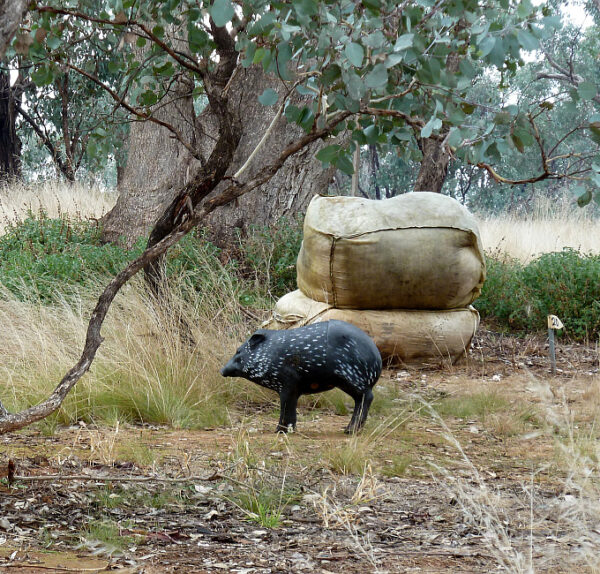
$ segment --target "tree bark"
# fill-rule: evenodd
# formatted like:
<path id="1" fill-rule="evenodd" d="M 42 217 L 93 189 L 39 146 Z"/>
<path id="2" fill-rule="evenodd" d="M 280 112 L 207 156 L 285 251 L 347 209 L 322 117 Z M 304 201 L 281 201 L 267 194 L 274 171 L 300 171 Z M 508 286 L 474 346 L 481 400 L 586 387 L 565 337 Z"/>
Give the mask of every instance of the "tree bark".
<path id="1" fill-rule="evenodd" d="M 29 0 L 0 0 L 0 61 L 5 57 L 6 50 L 17 30 L 27 11 Z"/>
<path id="2" fill-rule="evenodd" d="M 9 74 L 0 70 L 0 179 L 9 179 L 15 177 L 19 177 L 21 173 L 21 164 L 20 160 L 21 152 L 21 143 L 16 132 L 15 90 L 11 88 Z"/>
<path id="3" fill-rule="evenodd" d="M 449 126 L 444 124 L 438 135 L 427 138 L 423 138 L 417 137 L 417 142 L 423 155 L 419 172 L 413 191 L 428 191 L 441 193 L 442 189 L 448 170 L 449 163 L 451 158 L 450 151 L 447 141 L 447 136 L 449 132 Z M 454 74 L 459 70 L 460 56 L 459 52 L 452 52 L 447 56 L 446 63 L 446 71 L 450 74 Z M 457 24 L 457 34 L 466 27 L 466 22 L 461 19 Z"/>
<path id="4" fill-rule="evenodd" d="M 139 237 L 147 235 L 153 224 L 175 198 L 179 186 L 188 184 L 210 156 L 219 137 L 219 124 L 217 115 L 210 104 L 195 119 L 191 100 L 184 105 L 179 105 L 178 109 L 164 109 L 165 120 L 183 130 L 199 151 L 203 161 L 194 160 L 183 146 L 174 140 L 166 142 L 169 133 L 161 127 L 134 123 L 128 145 L 128 159 L 124 169 L 119 201 L 104 223 L 104 241 L 113 241 L 124 236 L 125 244 L 130 245 Z M 249 197 L 242 197 L 210 215 L 205 222 L 220 245 L 227 246 L 236 240 L 236 229 L 246 230 L 249 225 L 268 225 L 282 217 L 291 217 L 304 209 L 313 195 L 326 191 L 333 174 L 333 169 L 324 169 L 314 155 L 323 144 L 316 141 L 288 160 L 283 167 L 269 182 L 258 189 Z M 284 92 L 282 86 L 266 76 L 260 67 L 244 68 L 239 65 L 227 91 L 233 112 L 241 122 L 241 137 L 227 173 L 228 177 L 234 175 L 252 153 L 275 117 Z M 256 173 L 292 141 L 302 136 L 302 129 L 279 118 L 259 151 L 245 168 L 245 173 Z M 280 100 L 275 106 L 264 106 L 256 99 L 268 86 L 279 92 Z"/>
<path id="5" fill-rule="evenodd" d="M 140 121 L 132 123 L 126 146 L 127 159 L 119 174 L 119 197 L 115 206 L 105 217 L 103 223 L 103 241 L 113 243 L 120 242 L 130 248 L 140 236 L 146 236 L 160 214 L 162 214 L 175 195 L 178 189 L 190 181 L 196 162 L 185 148 L 166 128 L 153 123 Z M 195 142 L 194 113 L 192 94 L 193 85 L 184 79 L 180 79 L 175 83 L 171 95 L 173 101 L 158 110 L 154 116 L 167 122 L 177 129 L 188 142 Z"/>
<path id="6" fill-rule="evenodd" d="M 450 157 L 450 152 L 447 145 L 439 139 L 435 138 L 427 138 L 419 140 L 419 146 L 422 152 L 423 156 L 418 176 L 414 187 L 414 191 L 428 191 L 440 193 L 447 174 Z"/>
<path id="7" fill-rule="evenodd" d="M 303 212 L 314 195 L 326 192 L 335 170 L 331 168 L 324 169 L 320 161 L 313 157 L 324 144 L 316 141 L 288 160 L 283 167 L 267 184 L 261 186 L 250 196 L 244 196 L 212 214 L 207 221 L 213 239 L 223 248 L 231 247 L 237 240 L 237 232 L 245 233 L 251 226 L 269 226 L 284 217 L 289 218 Z M 229 173 L 235 173 L 255 149 L 274 118 L 283 95 L 281 86 L 265 75 L 260 67 L 239 70 L 231 87 L 233 99 L 238 98 L 239 116 L 242 123 L 242 136 Z M 303 134 L 302 129 L 280 117 L 276 122 L 267 139 L 247 167 L 248 173 L 257 173 L 284 148 Z M 261 105 L 257 98 L 268 86 L 280 93 L 279 103 L 269 107 Z"/>

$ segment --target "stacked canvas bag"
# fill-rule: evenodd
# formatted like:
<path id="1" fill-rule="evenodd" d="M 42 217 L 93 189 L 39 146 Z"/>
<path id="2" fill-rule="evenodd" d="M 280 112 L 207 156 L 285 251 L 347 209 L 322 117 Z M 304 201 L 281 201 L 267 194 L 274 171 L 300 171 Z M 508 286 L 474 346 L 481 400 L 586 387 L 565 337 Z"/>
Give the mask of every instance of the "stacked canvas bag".
<path id="1" fill-rule="evenodd" d="M 453 362 L 465 354 L 479 323 L 479 314 L 470 304 L 479 296 L 485 277 L 485 261 L 476 221 L 466 209 L 452 198 L 435 193 L 415 192 L 384 200 L 369 200 L 361 198 L 316 196 L 310 203 L 305 217 L 303 242 L 297 262 L 297 281 L 299 289 L 282 297 L 276 305 L 269 328 L 290 328 L 316 322 L 337 319 L 353 323 L 371 335 L 384 357 L 400 363 L 415 364 L 441 359 Z"/>

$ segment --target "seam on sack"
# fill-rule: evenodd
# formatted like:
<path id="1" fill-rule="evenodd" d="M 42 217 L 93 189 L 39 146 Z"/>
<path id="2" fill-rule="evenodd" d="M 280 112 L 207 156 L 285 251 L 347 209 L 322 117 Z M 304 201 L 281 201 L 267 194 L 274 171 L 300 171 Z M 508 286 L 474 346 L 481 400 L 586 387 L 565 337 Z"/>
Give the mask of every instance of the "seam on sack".
<path id="1" fill-rule="evenodd" d="M 333 307 L 337 309 L 337 298 L 336 287 L 334 279 L 334 257 L 336 242 L 340 239 L 332 235 L 332 240 L 330 249 L 329 266 L 329 272 L 332 292 L 333 300 Z"/>

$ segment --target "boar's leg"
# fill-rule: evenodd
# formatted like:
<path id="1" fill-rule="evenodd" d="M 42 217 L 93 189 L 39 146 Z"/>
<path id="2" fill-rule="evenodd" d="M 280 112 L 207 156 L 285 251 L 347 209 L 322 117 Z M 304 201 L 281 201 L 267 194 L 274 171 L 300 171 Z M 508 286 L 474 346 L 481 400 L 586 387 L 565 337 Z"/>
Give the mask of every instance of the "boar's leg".
<path id="1" fill-rule="evenodd" d="M 357 432 L 364 424 L 367 418 L 369 409 L 374 397 L 370 388 L 367 391 L 359 395 L 352 394 L 355 401 L 355 406 L 351 420 L 347 427 L 343 430 L 347 434 L 351 434 Z"/>
<path id="2" fill-rule="evenodd" d="M 297 420 L 297 414 L 296 412 L 299 395 L 296 389 L 292 387 L 287 388 L 283 388 L 280 393 L 280 404 L 281 406 L 279 422 L 277 426 L 276 432 L 288 432 L 290 425 L 295 429 Z"/>

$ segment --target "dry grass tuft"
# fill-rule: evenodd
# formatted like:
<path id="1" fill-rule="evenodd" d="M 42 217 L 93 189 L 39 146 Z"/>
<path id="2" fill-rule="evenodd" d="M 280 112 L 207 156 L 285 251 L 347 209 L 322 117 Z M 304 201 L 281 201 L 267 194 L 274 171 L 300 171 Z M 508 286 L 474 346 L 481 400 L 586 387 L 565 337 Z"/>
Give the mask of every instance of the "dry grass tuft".
<path id="1" fill-rule="evenodd" d="M 176 285 L 170 308 L 158 307 L 146 294 L 142 282 L 138 281 L 124 288 L 115 301 L 102 330 L 105 340 L 89 373 L 78 383 L 53 419 L 60 423 L 101 421 L 114 426 L 118 421 L 148 422 L 186 428 L 209 427 L 225 424 L 229 419 L 228 407 L 240 392 L 240 387 L 220 376 L 219 368 L 240 340 L 246 336 L 246 326 L 241 316 L 234 285 L 221 283 L 219 292 L 206 297 L 194 292 L 178 293 Z M 101 287 L 100 283 L 72 298 L 48 306 L 35 301 L 20 302 L 6 292 L 0 297 L 0 376 L 6 383 L 0 392 L 0 398 L 10 410 L 16 411 L 36 403 L 45 398 L 71 366 L 77 361 L 81 352 L 89 315 Z M 186 320 L 189 332 L 182 338 L 181 318 Z"/>
<path id="2" fill-rule="evenodd" d="M 485 252 L 512 257 L 526 264 L 541 254 L 558 251 L 568 247 L 587 253 L 600 253 L 600 219 L 595 217 L 591 208 L 580 208 L 575 204 L 567 201 L 557 202 L 542 197 L 535 201 L 530 213 L 526 216 L 505 215 L 479 219 L 479 227 Z"/>
<path id="3" fill-rule="evenodd" d="M 8 184 L 0 185 L 0 234 L 6 226 L 25 219 L 29 213 L 37 214 L 42 212 L 51 218 L 66 216 L 79 219 L 99 219 L 113 207 L 117 198 L 117 194 L 113 192 L 106 192 L 97 188 L 78 183 L 70 184 L 58 181 L 46 181 L 42 183 L 32 183 L 12 182 Z"/>
<path id="4" fill-rule="evenodd" d="M 423 401 L 431 417 L 440 426 L 440 432 L 454 449 L 463 465 L 461 473 L 433 465 L 441 481 L 461 510 L 464 518 L 483 538 L 499 566 L 510 572 L 528 574 L 549 568 L 561 567 L 561 571 L 598 573 L 597 558 L 600 552 L 600 536 L 597 527 L 600 510 L 600 453 L 595 421 L 586 426 L 576 423 L 563 388 L 551 391 L 547 383 L 533 380 L 531 388 L 537 390 L 543 412 L 544 426 L 540 431 L 555 439 L 557 447 L 559 469 L 551 471 L 562 483 L 562 492 L 549 494 L 544 488 L 544 482 L 536 477 L 548 471 L 552 461 L 542 468 L 532 468 L 529 482 L 524 484 L 492 486 L 471 460 L 456 437 L 433 405 Z"/>

